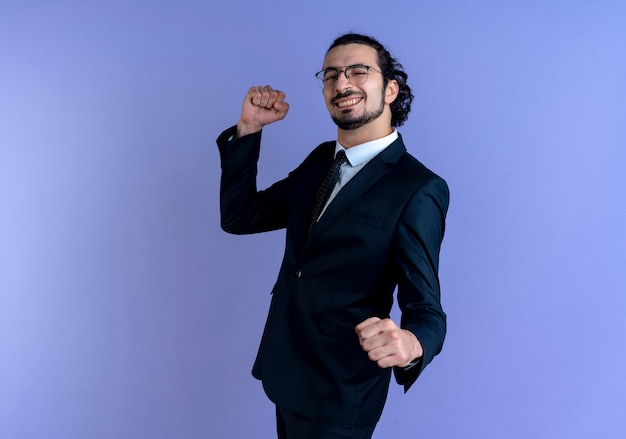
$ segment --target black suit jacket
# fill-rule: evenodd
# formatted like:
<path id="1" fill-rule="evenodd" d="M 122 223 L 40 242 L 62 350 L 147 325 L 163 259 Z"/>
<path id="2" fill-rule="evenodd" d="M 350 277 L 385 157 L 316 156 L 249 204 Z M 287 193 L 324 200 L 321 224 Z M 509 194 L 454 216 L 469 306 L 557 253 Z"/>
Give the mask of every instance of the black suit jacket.
<path id="1" fill-rule="evenodd" d="M 372 160 L 340 191 L 307 238 L 306 229 L 316 192 L 333 159 L 335 142 L 321 143 L 288 177 L 261 191 L 257 190 L 256 179 L 261 137 L 259 133 L 228 141 L 235 132 L 233 126 L 218 138 L 222 168 L 221 191 L 221 219 L 223 229 L 229 233 L 246 234 L 286 228 L 285 254 L 275 286 L 268 316 L 253 373 L 262 383 L 269 398 L 277 404 L 314 420 L 340 426 L 361 427 L 373 425 L 378 421 L 386 399 L 391 371 L 379 368 L 361 348 L 355 330 L 357 324 L 372 316 L 389 317 L 395 287 L 402 315 L 401 326 L 415 334 L 423 346 L 424 356 L 416 366 L 408 370 L 395 368 L 396 380 L 408 389 L 424 368 L 442 348 L 446 325 L 440 301 L 438 262 L 449 196 L 446 183 L 409 154 L 400 137 Z"/>

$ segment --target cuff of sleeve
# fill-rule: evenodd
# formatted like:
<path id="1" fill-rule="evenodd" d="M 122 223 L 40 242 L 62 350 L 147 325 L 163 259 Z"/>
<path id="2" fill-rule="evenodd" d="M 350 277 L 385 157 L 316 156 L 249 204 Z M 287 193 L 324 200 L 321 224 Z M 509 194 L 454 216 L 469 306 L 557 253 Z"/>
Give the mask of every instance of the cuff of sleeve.
<path id="1" fill-rule="evenodd" d="M 418 365 L 421 361 L 422 359 L 421 357 L 414 360 L 402 369 L 405 371 L 407 371 Z"/>
<path id="2" fill-rule="evenodd" d="M 235 139 L 236 133 L 236 125 L 235 125 L 223 131 L 219 136 L 217 140 L 218 145 L 219 144 L 223 144 L 229 142 L 230 142 Z"/>

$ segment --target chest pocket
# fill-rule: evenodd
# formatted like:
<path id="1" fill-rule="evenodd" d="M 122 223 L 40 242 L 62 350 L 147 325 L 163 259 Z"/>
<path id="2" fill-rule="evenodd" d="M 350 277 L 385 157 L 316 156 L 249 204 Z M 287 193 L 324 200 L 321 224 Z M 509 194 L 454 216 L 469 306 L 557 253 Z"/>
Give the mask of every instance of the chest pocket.
<path id="1" fill-rule="evenodd" d="M 354 211 L 345 211 L 341 216 L 342 219 L 348 221 L 357 223 L 369 226 L 376 228 L 382 228 L 385 218 L 380 216 L 375 216 Z"/>

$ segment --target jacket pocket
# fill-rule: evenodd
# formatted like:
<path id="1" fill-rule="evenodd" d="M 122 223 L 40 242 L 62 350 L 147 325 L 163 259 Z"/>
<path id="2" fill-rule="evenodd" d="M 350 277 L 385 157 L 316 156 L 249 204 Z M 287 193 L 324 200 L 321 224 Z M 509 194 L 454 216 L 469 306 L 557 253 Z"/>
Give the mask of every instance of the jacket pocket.
<path id="1" fill-rule="evenodd" d="M 385 218 L 373 216 L 354 211 L 347 211 L 342 214 L 341 218 L 350 221 L 366 225 L 377 228 L 381 228 L 384 222 Z"/>
<path id="2" fill-rule="evenodd" d="M 329 336 L 349 342 L 359 344 L 358 336 L 355 330 L 356 325 L 349 322 L 338 317 L 328 313 L 323 313 L 320 319 L 320 328 L 321 332 Z"/>

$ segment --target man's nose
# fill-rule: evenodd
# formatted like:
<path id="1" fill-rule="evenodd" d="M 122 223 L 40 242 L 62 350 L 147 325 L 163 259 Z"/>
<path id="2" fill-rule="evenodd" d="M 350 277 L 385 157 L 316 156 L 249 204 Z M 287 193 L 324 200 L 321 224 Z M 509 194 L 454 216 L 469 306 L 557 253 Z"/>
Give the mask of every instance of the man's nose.
<path id="1" fill-rule="evenodd" d="M 341 71 L 339 71 L 338 74 L 337 79 L 335 83 L 335 89 L 339 91 L 342 91 L 350 87 L 351 84 L 349 80 L 345 70 Z"/>

